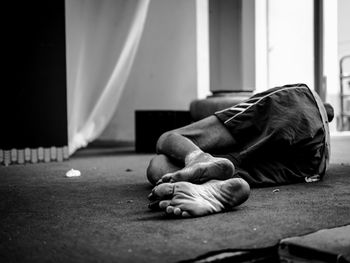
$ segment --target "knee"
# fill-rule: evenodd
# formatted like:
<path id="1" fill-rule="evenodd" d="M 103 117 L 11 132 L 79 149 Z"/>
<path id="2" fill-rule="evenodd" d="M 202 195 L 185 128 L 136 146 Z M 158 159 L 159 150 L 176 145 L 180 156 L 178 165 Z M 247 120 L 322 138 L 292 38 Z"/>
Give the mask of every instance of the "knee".
<path id="1" fill-rule="evenodd" d="M 163 176 L 160 162 L 159 158 L 162 158 L 158 155 L 151 160 L 147 169 L 146 173 L 148 181 L 153 185 L 155 185 L 158 180 Z"/>
<path id="2" fill-rule="evenodd" d="M 156 145 L 156 152 L 159 153 L 163 153 L 165 148 L 166 148 L 166 145 L 168 145 L 173 141 L 175 137 L 179 136 L 180 135 L 173 131 L 170 131 L 163 133 L 159 138 Z"/>
<path id="3" fill-rule="evenodd" d="M 243 179 L 239 178 L 238 179 L 240 183 L 240 186 L 238 191 L 241 193 L 239 195 L 240 197 L 238 201 L 240 205 L 241 204 L 243 203 L 249 198 L 250 194 L 250 188 L 249 184 Z"/>

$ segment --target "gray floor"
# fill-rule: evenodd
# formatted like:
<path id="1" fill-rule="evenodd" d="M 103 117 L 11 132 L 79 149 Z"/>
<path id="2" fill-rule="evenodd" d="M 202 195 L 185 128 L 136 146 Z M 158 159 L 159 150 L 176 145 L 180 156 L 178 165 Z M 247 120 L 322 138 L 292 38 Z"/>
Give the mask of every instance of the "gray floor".
<path id="1" fill-rule="evenodd" d="M 274 245 L 285 238 L 309 234 L 321 230 L 350 224 L 350 156 L 349 152 L 350 136 L 344 135 L 332 136 L 332 164 L 324 181 L 311 184 L 301 184 L 278 186 L 279 192 L 274 191 L 277 187 L 254 189 L 248 201 L 233 211 L 204 217 L 182 220 L 165 217 L 163 212 L 152 212 L 147 209 L 147 196 L 151 189 L 145 178 L 145 170 L 152 155 L 138 154 L 113 148 L 102 151 L 95 149 L 82 151 L 75 155 L 68 161 L 61 163 L 45 163 L 0 167 L 0 262 L 175 262 L 192 258 L 212 251 L 230 248 L 257 248 Z M 66 178 L 65 173 L 72 168 L 82 171 L 82 176 L 77 178 Z"/>

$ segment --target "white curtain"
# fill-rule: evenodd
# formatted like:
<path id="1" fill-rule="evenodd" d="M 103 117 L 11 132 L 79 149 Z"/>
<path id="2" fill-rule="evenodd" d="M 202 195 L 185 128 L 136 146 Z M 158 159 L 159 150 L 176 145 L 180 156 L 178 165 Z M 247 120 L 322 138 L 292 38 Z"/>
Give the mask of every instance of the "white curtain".
<path id="1" fill-rule="evenodd" d="M 66 0 L 67 63 L 67 88 L 69 155 L 73 154 L 78 149 L 85 146 L 100 135 L 114 114 L 124 87 L 129 75 L 142 33 L 146 18 L 150 0 Z"/>

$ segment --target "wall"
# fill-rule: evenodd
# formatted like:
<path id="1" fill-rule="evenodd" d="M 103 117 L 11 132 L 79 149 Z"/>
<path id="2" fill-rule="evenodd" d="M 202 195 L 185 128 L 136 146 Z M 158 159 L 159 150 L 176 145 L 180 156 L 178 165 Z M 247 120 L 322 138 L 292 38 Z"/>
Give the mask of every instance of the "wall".
<path id="1" fill-rule="evenodd" d="M 111 122 L 100 137 L 100 139 L 109 140 L 119 140 L 134 141 L 134 111 L 139 109 L 174 110 L 188 110 L 190 102 L 197 97 L 196 52 L 196 4 L 195 0 L 152 0 L 149 7 L 149 12 L 137 55 L 134 62 L 134 65 L 117 109 Z"/>
<path id="2" fill-rule="evenodd" d="M 324 0 L 323 4 L 324 14 L 324 68 L 324 74 L 326 78 L 327 90 L 327 94 L 326 101 L 330 103 L 333 107 L 335 111 L 335 118 L 339 113 L 339 74 L 338 51 L 338 1 L 330 0 Z M 330 124 L 330 131 L 332 132 L 336 131 L 337 122 L 336 117 Z"/>
<path id="3" fill-rule="evenodd" d="M 187 110 L 191 100 L 196 98 L 197 94 L 196 43 L 196 1 L 192 0 L 152 0 L 150 6 L 144 33 L 133 69 L 118 108 L 110 124 L 100 138 L 105 139 L 134 140 L 134 110 L 139 109 L 170 109 Z M 312 89 L 314 80 L 313 65 L 313 0 L 286 1 L 272 0 L 267 0 L 260 6 L 261 1 L 257 1 L 256 16 L 261 8 L 267 8 L 267 17 L 256 17 L 256 24 L 264 26 L 265 22 L 270 26 L 266 38 L 262 39 L 259 34 L 264 32 L 256 31 L 259 47 L 266 43 L 266 47 L 255 53 L 264 59 L 257 67 L 256 90 L 260 91 L 273 86 L 296 82 L 307 82 Z M 327 78 L 328 101 L 333 102 L 337 112 L 338 109 L 337 102 L 339 94 L 338 75 L 338 65 L 335 58 L 328 54 L 337 52 L 337 47 L 332 44 L 337 38 L 337 32 L 332 25 L 334 18 L 329 18 L 330 14 L 336 14 L 333 9 L 337 6 L 337 2 L 332 0 L 325 0 L 325 74 Z M 349 0 L 339 0 L 339 12 L 345 14 L 339 16 L 339 40 L 342 44 L 344 34 L 346 36 L 349 17 L 347 15 Z M 249 88 L 255 79 L 247 81 L 239 75 L 234 82 Z M 269 55 L 264 57 L 264 52 L 267 48 Z M 268 79 L 265 79 L 265 72 L 269 72 Z M 335 129 L 334 121 L 331 128 Z M 247 10 L 252 10 L 253 5 Z M 267 63 L 269 70 L 265 67 Z"/>
<path id="4" fill-rule="evenodd" d="M 291 83 L 304 82 L 314 89 L 314 61 L 313 0 L 255 0 L 255 56 L 256 92 L 260 92 L 272 87 Z"/>
<path id="5" fill-rule="evenodd" d="M 268 47 L 268 87 L 278 86 L 290 83 L 298 83 L 302 82 L 308 84 L 309 88 L 314 88 L 314 69 L 313 28 L 313 0 L 287 0 L 283 1 L 277 0 L 267 0 L 268 24 L 268 30 L 267 35 Z"/>
<path id="6" fill-rule="evenodd" d="M 345 55 L 350 55 L 350 31 L 349 27 L 350 23 L 350 18 L 349 14 L 350 10 L 350 1 L 348 0 L 338 0 L 338 52 L 339 58 Z"/>
<path id="7" fill-rule="evenodd" d="M 350 23 L 350 18 L 349 14 L 350 10 L 350 0 L 339 0 L 338 3 L 338 62 L 344 56 L 350 56 L 350 31 L 349 27 Z M 343 74 L 350 75 L 350 60 L 348 57 L 343 63 Z M 350 78 L 345 78 L 347 79 L 343 79 L 343 85 L 344 93 L 349 94 L 350 92 Z M 344 103 L 343 105 L 344 109 L 348 114 L 350 111 L 350 98 L 348 97 L 344 99 Z M 349 130 L 349 123 L 345 121 L 344 129 Z"/>
<path id="8" fill-rule="evenodd" d="M 331 132 L 335 132 L 338 128 L 339 121 L 337 119 L 340 113 L 340 99 L 339 97 L 340 93 L 339 70 L 339 61 L 341 57 L 347 54 L 350 54 L 350 33 L 349 29 L 350 19 L 349 15 L 350 9 L 350 1 L 346 0 L 340 0 L 336 1 L 330 0 L 324 0 L 324 12 L 325 26 L 324 30 L 325 61 L 324 65 L 325 67 L 324 71 L 327 78 L 327 101 L 331 103 L 334 108 L 336 117 L 330 126 L 331 128 Z"/>

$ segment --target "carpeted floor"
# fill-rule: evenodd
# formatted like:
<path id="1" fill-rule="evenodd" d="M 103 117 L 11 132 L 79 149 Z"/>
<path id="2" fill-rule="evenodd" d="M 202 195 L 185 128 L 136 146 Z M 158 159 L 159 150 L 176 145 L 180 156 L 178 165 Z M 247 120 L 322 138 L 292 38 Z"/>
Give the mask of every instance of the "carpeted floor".
<path id="1" fill-rule="evenodd" d="M 68 161 L 61 163 L 46 163 L 0 167 L 0 262 L 152 262 L 175 262 L 195 257 L 210 251 L 228 248 L 251 248 L 264 247 L 276 244 L 282 238 L 310 233 L 321 229 L 350 224 L 350 164 L 333 164 L 325 180 L 319 183 L 290 185 L 270 188 L 254 189 L 249 200 L 234 211 L 200 218 L 182 220 L 168 218 L 161 212 L 148 211 L 146 198 L 151 188 L 145 180 L 145 170 L 151 156 L 110 148 L 101 151 L 97 149 L 88 149 L 79 152 Z M 65 173 L 72 168 L 82 171 L 82 176 L 77 178 L 66 178 Z"/>

